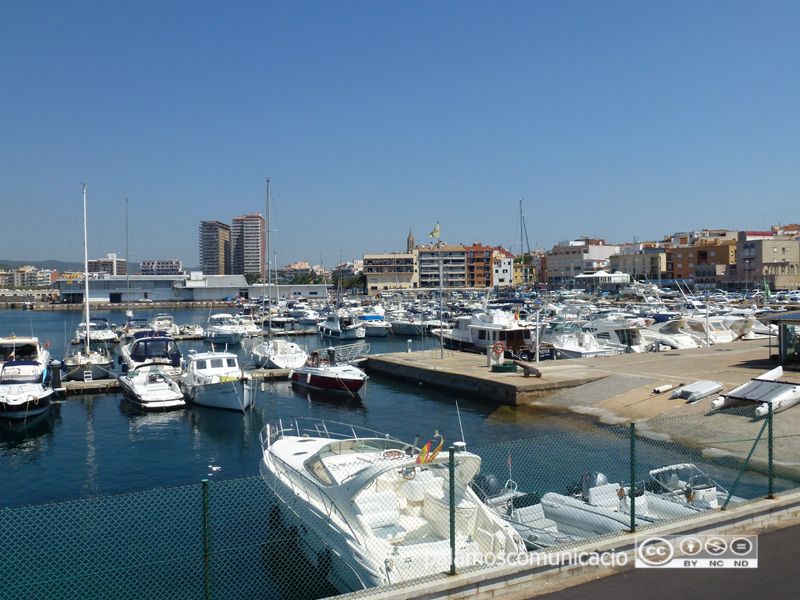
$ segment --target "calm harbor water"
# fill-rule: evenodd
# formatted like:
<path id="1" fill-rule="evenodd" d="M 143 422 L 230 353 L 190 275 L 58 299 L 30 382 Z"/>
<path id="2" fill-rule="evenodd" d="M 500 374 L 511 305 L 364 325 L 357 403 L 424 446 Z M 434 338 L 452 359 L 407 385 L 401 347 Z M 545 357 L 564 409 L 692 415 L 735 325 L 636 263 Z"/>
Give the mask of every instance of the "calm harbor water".
<path id="1" fill-rule="evenodd" d="M 260 456 L 259 433 L 266 423 L 277 418 L 311 416 L 351 423 L 391 434 L 408 441 L 429 439 L 438 428 L 448 444 L 461 438 L 457 402 L 466 441 L 473 445 L 558 433 L 582 424 L 556 416 L 526 418 L 516 410 L 419 386 L 373 376 L 357 399 L 310 392 L 285 381 L 269 384 L 259 393 L 255 408 L 245 415 L 193 406 L 183 410 L 157 414 L 137 413 L 119 394 L 97 394 L 67 397 L 57 400 L 50 411 L 37 420 L 22 424 L 0 423 L 0 506 L 19 506 L 200 482 L 203 478 L 220 479 L 257 475 Z M 52 358 L 61 359 L 82 315 L 77 312 L 0 311 L 0 334 L 34 335 L 49 343 Z M 372 353 L 406 351 L 408 339 L 368 338 Z M 177 324 L 205 324 L 208 314 L 202 311 L 173 311 Z M 314 334 L 296 338 L 311 349 L 331 345 Z M 96 314 L 120 325 L 127 320 L 123 311 L 104 311 Z M 179 342 L 182 353 L 207 347 L 204 341 Z M 435 348 L 433 340 L 416 338 L 412 343 L 414 350 Z M 249 365 L 248 342 L 237 350 L 243 362 Z M 583 421 L 582 427 L 591 428 L 591 422 Z M 135 314 L 150 319 L 155 314 Z"/>
<path id="2" fill-rule="evenodd" d="M 23 424 L 0 423 L 0 507 L 20 506 L 187 484 L 257 475 L 260 457 L 259 434 L 265 424 L 278 418 L 315 417 L 367 427 L 412 442 L 418 434 L 422 444 L 438 430 L 448 446 L 464 437 L 469 447 L 483 446 L 484 467 L 505 476 L 508 449 L 501 444 L 493 450 L 485 445 L 541 437 L 525 451 L 514 450 L 514 478 L 528 490 L 559 491 L 589 470 L 603 470 L 614 482 L 628 479 L 628 441 L 624 432 L 588 436 L 581 433 L 599 430 L 591 418 L 538 412 L 526 407 L 496 406 L 490 399 L 480 400 L 374 375 L 356 398 L 310 391 L 283 381 L 265 384 L 252 411 L 243 414 L 192 406 L 167 413 L 141 414 L 118 393 L 62 397 L 45 415 Z M 50 343 L 51 357 L 61 359 L 82 315 L 77 312 L 0 311 L 0 334 L 34 335 Z M 703 460 L 690 451 L 644 442 L 637 448 L 639 477 L 651 468 L 678 462 Z M 367 338 L 371 354 L 407 351 L 407 338 Z M 763 495 L 764 477 L 749 474 L 736 493 L 749 498 Z M 209 316 L 205 311 L 173 311 L 176 324 L 204 324 Z M 295 338 L 310 349 L 330 346 L 330 342 L 312 334 Z M 124 311 L 102 311 L 97 314 L 118 325 L 127 321 Z M 434 350 L 435 340 L 414 338 L 411 350 Z M 202 340 L 178 342 L 183 353 L 208 347 Z M 249 348 L 253 340 L 235 348 L 243 364 L 250 366 Z M 713 472 L 730 485 L 738 469 Z M 781 481 L 780 490 L 797 484 Z M 156 313 L 135 315 L 152 319 Z M 579 432 L 565 437 L 543 437 Z"/>

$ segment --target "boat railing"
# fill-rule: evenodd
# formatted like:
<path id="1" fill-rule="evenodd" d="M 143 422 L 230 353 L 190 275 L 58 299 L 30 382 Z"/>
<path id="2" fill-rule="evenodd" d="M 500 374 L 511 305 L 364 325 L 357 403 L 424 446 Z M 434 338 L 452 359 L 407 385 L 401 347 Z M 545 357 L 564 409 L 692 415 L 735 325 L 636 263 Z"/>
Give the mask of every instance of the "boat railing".
<path id="1" fill-rule="evenodd" d="M 262 449 L 266 450 L 278 439 L 287 435 L 300 437 L 305 436 L 339 439 L 379 438 L 401 442 L 402 441 L 390 435 L 367 428 L 350 424 L 334 421 L 308 417 L 297 417 L 288 419 L 278 419 L 266 425 L 259 435 Z"/>
<path id="2" fill-rule="evenodd" d="M 350 522 L 324 490 L 310 480 L 299 475 L 297 471 L 284 461 L 273 454 L 269 454 L 269 460 L 273 463 L 275 470 L 275 477 L 279 476 L 295 495 L 306 500 L 311 507 L 322 507 L 323 511 L 318 516 L 334 522 L 338 521 L 360 545 L 363 541 Z"/>
<path id="3" fill-rule="evenodd" d="M 370 349 L 370 345 L 365 342 L 357 342 L 357 343 L 342 345 L 334 347 L 334 359 L 337 364 L 357 362 L 366 359 Z"/>

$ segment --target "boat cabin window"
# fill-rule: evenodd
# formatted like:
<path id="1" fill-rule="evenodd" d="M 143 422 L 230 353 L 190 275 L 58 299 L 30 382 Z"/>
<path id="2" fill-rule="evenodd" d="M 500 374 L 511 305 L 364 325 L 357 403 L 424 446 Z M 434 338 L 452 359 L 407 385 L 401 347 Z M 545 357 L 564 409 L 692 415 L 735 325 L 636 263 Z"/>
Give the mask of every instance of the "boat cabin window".
<path id="1" fill-rule="evenodd" d="M 222 358 L 213 358 L 209 360 L 210 364 L 210 368 L 222 368 L 224 364 Z"/>
<path id="2" fill-rule="evenodd" d="M 628 345 L 634 345 L 637 343 L 636 336 L 636 330 L 628 329 L 618 330 L 618 336 L 621 343 Z"/>
<path id="3" fill-rule="evenodd" d="M 207 361 L 205 360 L 199 360 L 195 361 L 196 370 L 203 370 L 207 368 Z"/>
<path id="4" fill-rule="evenodd" d="M 234 369 L 237 365 L 237 362 L 235 358 L 228 358 L 227 361 L 227 366 L 230 367 L 234 367 Z"/>
<path id="5" fill-rule="evenodd" d="M 36 358 L 37 354 L 36 346 L 31 344 L 23 344 L 21 345 L 0 347 L 0 361 L 17 360 L 31 360 Z"/>
<path id="6" fill-rule="evenodd" d="M 689 322 L 688 325 L 689 329 L 695 332 L 705 334 L 705 329 L 701 324 L 693 322 Z"/>

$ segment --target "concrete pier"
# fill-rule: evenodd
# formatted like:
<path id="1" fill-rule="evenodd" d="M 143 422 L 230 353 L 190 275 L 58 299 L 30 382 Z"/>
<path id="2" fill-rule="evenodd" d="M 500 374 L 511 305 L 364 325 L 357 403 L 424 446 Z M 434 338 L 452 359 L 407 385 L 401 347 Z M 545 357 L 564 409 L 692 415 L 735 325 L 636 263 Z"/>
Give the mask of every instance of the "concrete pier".
<path id="1" fill-rule="evenodd" d="M 654 394 L 654 388 L 665 384 L 680 385 L 703 379 L 719 381 L 727 391 L 774 367 L 770 359 L 770 346 L 766 340 L 752 340 L 710 347 L 641 354 L 623 354 L 615 356 L 538 362 L 537 367 L 542 374 L 541 378 L 525 377 L 520 368 L 516 373 L 494 372 L 487 366 L 487 356 L 438 349 L 421 352 L 374 355 L 368 358 L 367 371 L 464 393 L 494 404 L 527 405 L 565 409 L 582 414 L 593 413 L 606 422 L 615 422 L 645 419 L 661 416 L 700 413 L 708 411 L 708 401 L 702 401 L 689 406 L 682 401 L 670 400 L 670 393 Z M 783 380 L 800 381 L 800 371 L 787 371 Z"/>

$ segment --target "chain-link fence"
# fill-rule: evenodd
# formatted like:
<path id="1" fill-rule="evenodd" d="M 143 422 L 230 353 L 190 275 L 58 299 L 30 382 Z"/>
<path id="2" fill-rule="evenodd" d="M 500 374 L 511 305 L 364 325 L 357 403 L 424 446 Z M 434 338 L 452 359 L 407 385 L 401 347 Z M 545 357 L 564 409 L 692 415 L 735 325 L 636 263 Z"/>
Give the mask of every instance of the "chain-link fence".
<path id="1" fill-rule="evenodd" d="M 756 418 L 751 407 L 691 416 L 648 420 L 628 425 L 466 448 L 457 443 L 451 452 L 436 439 L 419 447 L 386 437 L 363 435 L 354 429 L 339 438 L 318 420 L 310 431 L 286 427 L 261 436 L 267 458 L 262 465 L 262 476 L 35 506 L 0 509 L 0 597 L 5 599 L 198 598 L 305 600 L 362 590 L 365 595 L 378 588 L 482 567 L 502 555 L 561 549 L 598 535 L 646 527 L 652 523 L 691 518 L 701 512 L 794 489 L 800 479 L 800 434 L 778 415 Z"/>

